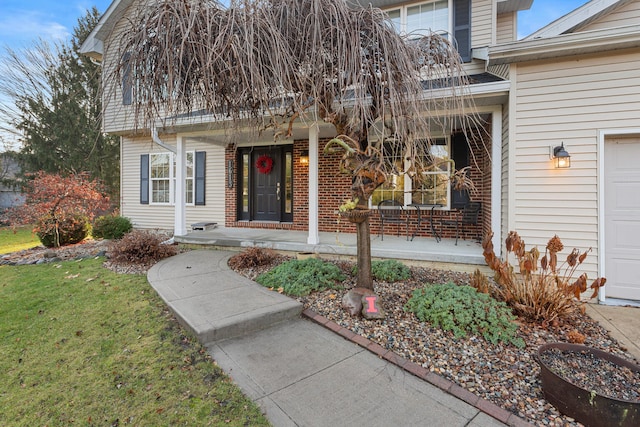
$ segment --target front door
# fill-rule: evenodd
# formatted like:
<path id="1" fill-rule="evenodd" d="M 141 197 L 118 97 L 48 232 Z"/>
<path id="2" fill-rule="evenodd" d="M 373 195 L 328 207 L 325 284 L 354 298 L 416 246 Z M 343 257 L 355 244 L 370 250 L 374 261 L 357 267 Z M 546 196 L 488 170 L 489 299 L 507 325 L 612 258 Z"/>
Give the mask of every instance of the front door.
<path id="1" fill-rule="evenodd" d="M 281 169 L 282 171 L 281 148 L 256 148 L 252 153 L 252 160 L 255 170 L 253 185 L 253 219 L 261 221 L 281 221 L 281 216 L 282 184 Z"/>
<path id="2" fill-rule="evenodd" d="M 293 220 L 293 181 L 292 146 L 286 146 L 254 147 L 240 148 L 238 160 L 240 164 L 239 172 L 238 201 L 238 220 L 288 222 Z"/>

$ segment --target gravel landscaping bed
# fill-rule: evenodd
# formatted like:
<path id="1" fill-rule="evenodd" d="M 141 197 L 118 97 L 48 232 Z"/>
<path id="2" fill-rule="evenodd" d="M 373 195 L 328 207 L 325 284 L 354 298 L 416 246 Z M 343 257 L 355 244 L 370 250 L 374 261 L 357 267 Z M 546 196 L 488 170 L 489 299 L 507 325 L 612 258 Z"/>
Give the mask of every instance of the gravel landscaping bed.
<path id="1" fill-rule="evenodd" d="M 574 420 L 561 414 L 544 399 L 539 378 L 540 370 L 534 356 L 540 346 L 552 342 L 572 342 L 571 337 L 583 335 L 585 345 L 600 349 L 638 363 L 616 340 L 610 337 L 608 331 L 587 315 L 578 311 L 569 319 L 547 327 L 519 321 L 519 335 L 526 343 L 524 348 L 501 344 L 495 345 L 476 335 L 456 340 L 453 334 L 419 321 L 415 316 L 403 309 L 413 290 L 429 283 L 444 283 L 469 284 L 469 275 L 464 273 L 411 266 L 412 278 L 398 283 L 375 282 L 375 290 L 386 313 L 386 320 L 367 320 L 360 317 L 351 317 L 341 306 L 342 295 L 355 286 L 355 278 L 350 274 L 354 263 L 343 261 L 333 261 L 349 278 L 342 283 L 344 289 L 319 292 L 298 298 L 306 307 L 336 323 L 457 384 L 480 397 L 490 401 L 535 425 L 544 426 L 583 426 Z M 82 244 L 68 246 L 54 250 L 41 247 L 2 256 L 0 264 L 32 264 L 105 255 L 107 247 L 103 241 L 87 241 Z M 588 375 L 593 381 L 610 382 L 610 388 L 619 388 L 616 377 L 603 368 L 579 362 L 575 366 L 575 375 L 583 378 Z M 619 395 L 636 399 L 640 396 L 640 381 L 637 375 L 623 372 L 620 381 L 627 381 Z M 270 265 L 235 271 L 252 279 L 290 258 L 280 256 Z M 104 266 L 117 272 L 144 274 L 150 266 L 128 265 L 116 265 L 107 260 Z"/>
<path id="2" fill-rule="evenodd" d="M 445 283 L 468 284 L 469 276 L 464 273 L 415 267 L 411 267 L 412 279 L 396 283 L 375 282 L 375 290 L 387 315 L 384 321 L 368 320 L 358 317 L 351 317 L 341 306 L 342 296 L 356 284 L 350 273 L 353 263 L 335 261 L 349 277 L 343 284 L 344 290 L 318 292 L 298 299 L 308 308 L 340 325 L 461 386 L 480 397 L 490 401 L 535 425 L 546 426 L 579 426 L 583 425 L 570 418 L 561 414 L 544 399 L 539 378 L 540 370 L 534 355 L 542 344 L 553 342 L 572 342 L 568 337 L 578 333 L 585 336 L 585 345 L 601 349 L 630 360 L 634 360 L 618 342 L 609 336 L 609 332 L 584 313 L 578 312 L 571 318 L 546 328 L 535 324 L 519 322 L 519 336 L 524 339 L 526 346 L 520 349 L 510 345 L 494 345 L 477 336 L 469 336 L 463 339 L 454 339 L 453 334 L 419 321 L 413 314 L 404 311 L 404 307 L 414 289 L 423 287 L 427 283 Z M 238 272 L 252 279 L 274 266 L 262 266 Z M 640 388 L 637 382 L 634 387 Z"/>

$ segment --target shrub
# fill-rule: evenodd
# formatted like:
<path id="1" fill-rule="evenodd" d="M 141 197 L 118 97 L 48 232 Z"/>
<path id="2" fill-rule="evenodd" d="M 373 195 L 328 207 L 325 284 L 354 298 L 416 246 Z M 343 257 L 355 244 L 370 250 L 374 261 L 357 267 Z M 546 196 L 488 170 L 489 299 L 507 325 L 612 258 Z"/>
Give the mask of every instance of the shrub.
<path id="1" fill-rule="evenodd" d="M 163 238 L 149 231 L 135 230 L 124 235 L 122 239 L 111 241 L 109 247 L 108 254 L 110 259 L 117 263 L 150 264 L 177 254 L 179 249 L 175 245 L 163 244 Z"/>
<path id="2" fill-rule="evenodd" d="M 409 279 L 411 276 L 411 270 L 406 266 L 397 260 L 389 259 L 390 260 L 376 261 L 371 262 L 372 275 L 375 280 L 383 281 L 391 283 Z M 357 274 L 357 265 L 355 265 L 352 270 L 352 274 Z"/>
<path id="3" fill-rule="evenodd" d="M 482 336 L 488 341 L 494 344 L 501 342 L 509 343 L 519 347 L 524 347 L 524 341 L 517 335 L 518 325 L 513 322 L 516 318 L 506 304 L 495 300 L 490 295 L 478 293 L 473 287 L 456 285 L 452 283 L 433 285 L 420 289 L 416 289 L 405 306 L 405 310 L 412 312 L 422 321 L 431 323 L 445 330 L 452 331 L 456 338 L 466 337 L 467 332 Z"/>
<path id="4" fill-rule="evenodd" d="M 577 279 L 573 278 L 579 265 L 583 263 L 591 249 L 582 253 L 574 248 L 562 265 L 558 265 L 558 253 L 563 250 L 564 246 L 558 236 L 554 236 L 547 243 L 544 255 L 541 259 L 539 250 L 535 247 L 528 251 L 525 250 L 525 244 L 517 232 L 511 231 L 506 239 L 506 257 L 503 262 L 495 255 L 490 234 L 483 243 L 485 261 L 495 273 L 494 279 L 497 285 L 487 289 L 495 298 L 508 304 L 517 315 L 536 322 L 540 321 L 544 324 L 556 322 L 558 318 L 566 317 L 576 310 L 580 295 L 587 290 L 587 274 L 582 274 Z M 596 278 L 589 288 L 593 290 L 592 298 L 596 296 L 600 287 L 604 286 L 606 278 Z M 514 253 L 519 269 L 518 274 L 509 262 L 509 255 Z"/>
<path id="5" fill-rule="evenodd" d="M 92 225 L 92 234 L 94 238 L 109 239 L 119 239 L 132 230 L 132 222 L 127 218 L 116 215 L 105 215 L 97 218 Z"/>
<path id="6" fill-rule="evenodd" d="M 36 233 L 42 244 L 46 247 L 55 247 L 78 243 L 85 239 L 89 233 L 90 227 L 88 217 L 81 215 L 72 215 L 64 217 L 56 223 L 55 219 L 50 217 L 46 217 L 38 222 L 35 227 Z"/>
<path id="7" fill-rule="evenodd" d="M 335 289 L 339 288 L 338 283 L 344 281 L 345 277 L 341 270 L 333 264 L 314 258 L 310 258 L 303 260 L 291 260 L 283 263 L 266 273 L 259 275 L 255 281 L 266 287 L 282 290 L 285 294 L 295 296 L 302 296 L 307 295 L 313 291 L 328 289 Z"/>
<path id="8" fill-rule="evenodd" d="M 231 257 L 228 263 L 231 268 L 236 269 L 240 269 L 256 267 L 270 264 L 280 256 L 274 250 L 255 247 L 250 247 Z"/>

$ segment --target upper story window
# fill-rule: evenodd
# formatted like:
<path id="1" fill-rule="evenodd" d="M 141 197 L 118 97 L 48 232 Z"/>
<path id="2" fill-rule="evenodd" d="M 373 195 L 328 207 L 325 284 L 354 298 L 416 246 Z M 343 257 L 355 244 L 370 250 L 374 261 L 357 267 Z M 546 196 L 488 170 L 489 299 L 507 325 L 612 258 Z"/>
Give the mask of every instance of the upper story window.
<path id="1" fill-rule="evenodd" d="M 437 0 L 413 5 L 403 6 L 399 8 L 387 10 L 386 12 L 391 19 L 395 27 L 401 34 L 416 35 L 426 34 L 427 32 L 432 31 L 447 36 L 451 31 L 450 13 L 449 0 Z"/>
<path id="2" fill-rule="evenodd" d="M 401 34 L 419 36 L 431 31 L 442 35 L 454 42 L 463 61 L 467 62 L 471 61 L 471 0 L 432 0 L 385 10 L 397 31 Z"/>

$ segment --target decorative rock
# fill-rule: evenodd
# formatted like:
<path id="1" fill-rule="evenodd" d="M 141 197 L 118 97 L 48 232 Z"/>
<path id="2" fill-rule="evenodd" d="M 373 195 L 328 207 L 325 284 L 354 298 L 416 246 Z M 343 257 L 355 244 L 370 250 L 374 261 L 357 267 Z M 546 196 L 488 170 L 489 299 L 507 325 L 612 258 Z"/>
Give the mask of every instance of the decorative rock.
<path id="1" fill-rule="evenodd" d="M 44 252 L 43 255 L 44 258 L 53 258 L 57 256 L 57 254 L 55 251 L 51 250 L 48 250 Z"/>
<path id="2" fill-rule="evenodd" d="M 384 311 L 381 306 L 379 298 L 377 295 L 373 294 L 374 295 L 363 295 L 361 299 L 362 307 L 362 314 L 365 319 L 371 320 L 375 319 L 377 320 L 384 319 L 385 315 Z"/>
<path id="3" fill-rule="evenodd" d="M 357 316 L 362 312 L 363 308 L 363 296 L 368 295 L 374 295 L 373 291 L 369 289 L 365 288 L 354 288 L 345 294 L 342 299 L 342 307 L 352 316 Z"/>

